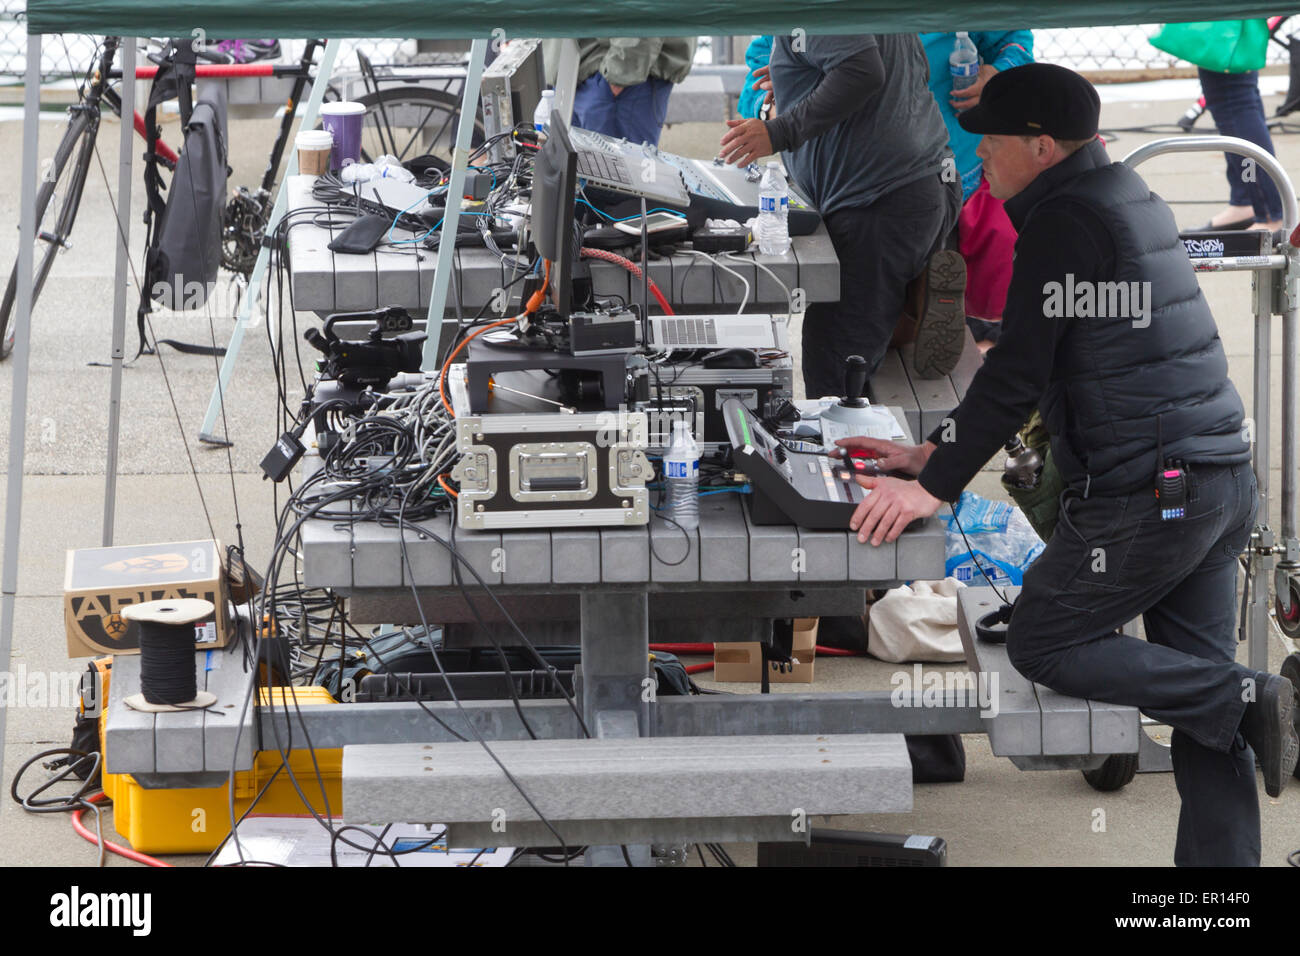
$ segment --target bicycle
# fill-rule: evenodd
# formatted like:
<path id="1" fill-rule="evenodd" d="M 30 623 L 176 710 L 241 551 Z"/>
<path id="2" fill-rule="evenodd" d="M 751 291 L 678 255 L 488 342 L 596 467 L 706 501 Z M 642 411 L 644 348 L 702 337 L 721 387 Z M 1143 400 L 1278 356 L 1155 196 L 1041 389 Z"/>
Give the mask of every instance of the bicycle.
<path id="1" fill-rule="evenodd" d="M 106 37 L 78 90 L 78 102 L 69 108 L 69 123 L 52 159 L 47 163 L 36 198 L 36 243 L 32 298 L 33 311 L 59 251 L 70 247 L 69 241 L 95 154 L 97 138 L 104 107 L 121 117 L 121 96 L 112 84 L 122 76 L 111 68 L 121 43 L 118 37 Z M 245 260 L 250 271 L 262 236 L 257 221 L 264 225 L 271 194 L 295 111 L 287 110 L 273 147 L 264 178 L 257 194 L 242 187 L 227 208 L 221 264 L 238 272 Z M 317 41 L 311 42 L 297 67 L 278 68 L 271 64 L 228 64 L 197 67 L 200 76 L 292 75 L 296 77 L 291 103 L 296 102 L 308 78 Z M 0 305 L 0 360 L 10 355 L 14 342 L 14 317 L 19 269 L 15 260 Z M 159 164 L 173 172 L 179 156 L 160 139 L 154 149 Z M 147 139 L 144 118 L 135 110 L 132 123 L 139 137 Z M 151 79 L 158 67 L 143 67 L 137 70 L 137 79 Z"/>
<path id="2" fill-rule="evenodd" d="M 464 80 L 465 69 L 463 61 L 446 59 L 430 64 L 430 72 L 449 87 L 439 89 L 423 86 L 424 78 L 404 79 L 386 67 L 376 68 L 364 54 L 357 51 L 360 73 L 366 92 L 356 100 L 367 107 L 362 136 L 361 149 L 363 162 L 382 154 L 393 155 L 403 164 L 417 158 L 433 157 L 434 165 L 441 173 L 450 170 L 460 112 L 460 98 L 449 86 Z M 477 148 L 485 137 L 481 110 L 477 110 L 470 145 Z M 396 85 L 380 87 L 385 82 Z"/>
<path id="3" fill-rule="evenodd" d="M 103 107 L 121 117 L 121 99 L 112 82 L 121 79 L 121 71 L 112 69 L 121 39 L 107 36 L 78 89 L 78 102 L 69 108 L 69 123 L 51 161 L 47 162 L 36 199 L 36 241 L 32 298 L 32 313 L 59 251 L 71 247 L 69 242 L 94 155 Z M 257 190 L 241 186 L 234 191 L 224 211 L 221 260 L 223 269 L 248 278 L 261 248 L 283 157 L 296 116 L 296 107 L 312 74 L 315 53 L 324 41 L 309 40 L 297 65 L 263 63 L 202 63 L 195 70 L 197 78 L 229 78 L 253 76 L 293 77 L 295 82 Z M 362 161 L 369 161 L 386 151 L 407 160 L 418 145 L 417 156 L 431 156 L 432 165 L 449 168 L 460 103 L 446 91 L 407 86 L 380 89 L 370 62 L 361 56 L 368 92 L 356 99 L 367 107 L 363 130 Z M 0 360 L 6 359 L 13 349 L 18 266 L 15 260 L 0 305 Z M 179 156 L 159 139 L 155 150 L 159 164 L 172 171 Z M 137 135 L 147 140 L 144 119 L 137 110 L 132 118 Z M 136 79 L 151 79 L 157 71 L 157 65 L 137 68 Z M 482 121 L 476 118 L 475 142 L 482 141 Z M 326 99 L 341 99 L 337 89 L 327 88 Z"/>

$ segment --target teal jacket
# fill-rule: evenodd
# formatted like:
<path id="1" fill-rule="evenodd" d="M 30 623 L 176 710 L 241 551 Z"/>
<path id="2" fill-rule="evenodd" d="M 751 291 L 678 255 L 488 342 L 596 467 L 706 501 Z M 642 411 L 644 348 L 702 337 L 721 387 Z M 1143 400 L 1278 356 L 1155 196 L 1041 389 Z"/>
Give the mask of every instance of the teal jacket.
<path id="1" fill-rule="evenodd" d="M 737 110 L 740 116 L 746 118 L 757 118 L 765 96 L 765 91 L 751 89 L 755 80 L 754 71 L 761 67 L 767 66 L 770 58 L 773 40 L 770 35 L 754 37 L 746 50 L 745 59 L 749 71 L 739 98 Z"/>
<path id="2" fill-rule="evenodd" d="M 956 33 L 920 33 L 930 67 L 929 86 L 937 102 L 949 135 L 949 141 L 962 181 L 964 199 L 969 197 L 978 187 L 982 177 L 982 161 L 974 154 L 982 136 L 964 131 L 957 121 L 957 114 L 949 101 L 952 85 L 948 62 L 956 37 Z M 1002 32 L 970 32 L 969 36 L 979 51 L 982 63 L 991 64 L 1000 71 L 1033 62 L 1033 36 L 1028 30 Z"/>

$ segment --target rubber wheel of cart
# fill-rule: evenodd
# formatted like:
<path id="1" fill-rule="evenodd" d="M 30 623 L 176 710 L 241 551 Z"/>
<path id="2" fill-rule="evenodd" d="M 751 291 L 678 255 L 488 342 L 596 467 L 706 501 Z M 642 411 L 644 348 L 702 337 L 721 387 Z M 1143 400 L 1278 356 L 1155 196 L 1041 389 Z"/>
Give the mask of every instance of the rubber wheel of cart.
<path id="1" fill-rule="evenodd" d="M 1294 653 L 1289 655 L 1284 659 L 1280 668 L 1280 674 L 1291 682 L 1296 689 L 1297 694 L 1300 694 L 1300 653 Z M 1300 733 L 1300 708 L 1297 708 L 1295 720 L 1297 733 Z M 1300 764 L 1299 763 L 1292 774 L 1300 780 Z"/>
<path id="2" fill-rule="evenodd" d="M 1290 612 L 1283 612 L 1281 600 L 1275 601 L 1276 620 L 1283 633 L 1291 640 L 1300 639 L 1300 587 L 1295 580 L 1291 580 L 1289 584 L 1290 598 Z"/>
<path id="3" fill-rule="evenodd" d="M 1133 780 L 1138 768 L 1138 754 L 1119 754 L 1108 756 L 1101 766 L 1093 770 L 1082 771 L 1084 778 L 1094 790 L 1105 792 L 1109 792 L 1121 789 Z"/>

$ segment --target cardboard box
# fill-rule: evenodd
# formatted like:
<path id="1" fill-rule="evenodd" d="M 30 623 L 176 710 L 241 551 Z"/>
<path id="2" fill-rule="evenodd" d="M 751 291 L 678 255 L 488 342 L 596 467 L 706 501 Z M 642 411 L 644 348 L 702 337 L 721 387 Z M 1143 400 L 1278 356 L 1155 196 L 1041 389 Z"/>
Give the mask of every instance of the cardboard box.
<path id="1" fill-rule="evenodd" d="M 761 645 L 757 642 L 715 643 L 714 662 L 714 679 L 718 682 L 761 682 Z M 770 664 L 769 683 L 812 683 L 814 679 L 815 649 L 819 618 L 795 619 L 792 643 L 792 657 L 796 663 L 782 672 L 776 663 Z"/>
<path id="2" fill-rule="evenodd" d="M 195 624 L 195 649 L 208 649 L 226 646 L 234 632 L 229 617 L 228 595 L 219 542 L 212 540 L 72 550 L 68 551 L 65 579 L 65 625 L 69 657 L 139 652 L 139 627 L 122 619 L 119 612 L 128 605 L 183 598 L 199 598 L 213 602 L 216 608 L 213 616 Z"/>

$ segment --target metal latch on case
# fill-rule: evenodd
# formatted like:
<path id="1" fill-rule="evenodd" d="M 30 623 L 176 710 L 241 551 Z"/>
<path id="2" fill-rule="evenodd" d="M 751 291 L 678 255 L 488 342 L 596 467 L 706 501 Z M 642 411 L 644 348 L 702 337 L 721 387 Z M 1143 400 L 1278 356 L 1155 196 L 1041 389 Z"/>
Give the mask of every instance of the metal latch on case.
<path id="1" fill-rule="evenodd" d="M 617 469 L 616 474 L 619 487 L 626 487 L 636 482 L 647 480 L 652 473 L 648 459 L 640 449 L 621 449 L 616 454 Z"/>

